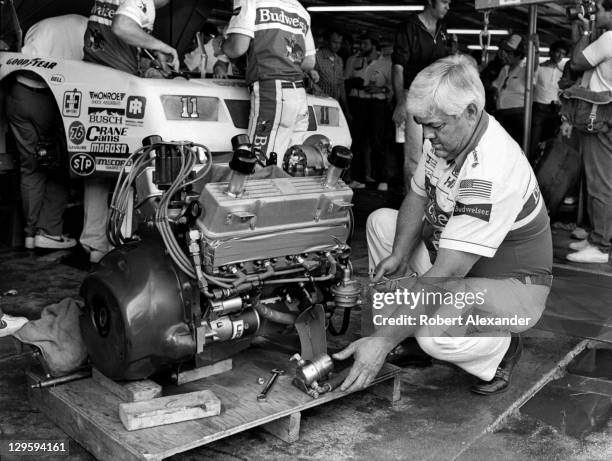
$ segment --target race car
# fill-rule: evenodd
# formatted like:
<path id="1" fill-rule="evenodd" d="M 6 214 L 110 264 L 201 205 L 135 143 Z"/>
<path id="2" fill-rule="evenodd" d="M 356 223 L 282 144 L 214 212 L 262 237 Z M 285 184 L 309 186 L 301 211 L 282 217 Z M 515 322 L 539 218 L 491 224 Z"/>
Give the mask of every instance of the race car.
<path id="1" fill-rule="evenodd" d="M 117 174 L 130 154 L 142 146 L 142 140 L 151 135 L 161 136 L 165 141 L 190 141 L 202 144 L 209 148 L 216 162 L 226 162 L 232 153 L 231 137 L 247 132 L 250 106 L 246 84 L 239 80 L 190 79 L 182 77 L 171 79 L 147 79 L 138 77 L 107 67 L 80 61 L 58 59 L 42 56 L 28 56 L 21 53 L 0 52 L 0 88 L 6 91 L 11 75 L 19 71 L 33 72 L 44 80 L 54 95 L 63 124 L 71 174 L 83 177 L 98 174 Z M 329 139 L 330 144 L 350 147 L 351 139 L 346 119 L 337 101 L 331 98 L 308 95 L 309 111 L 309 130 L 292 140 L 291 145 L 301 144 L 312 135 L 322 135 Z M 0 155 L 6 145 L 7 127 L 0 124 Z M 279 153 L 281 160 L 284 153 Z"/>

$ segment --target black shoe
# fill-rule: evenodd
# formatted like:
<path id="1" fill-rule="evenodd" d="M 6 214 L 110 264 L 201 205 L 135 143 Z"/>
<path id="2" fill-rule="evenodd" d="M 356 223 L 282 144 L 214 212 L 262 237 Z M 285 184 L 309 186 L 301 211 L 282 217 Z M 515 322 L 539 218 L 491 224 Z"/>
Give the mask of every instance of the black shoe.
<path id="1" fill-rule="evenodd" d="M 515 366 L 518 362 L 522 354 L 523 346 L 523 342 L 521 336 L 513 336 L 509 348 L 497 369 L 493 379 L 489 381 L 480 380 L 472 386 L 471 391 L 477 394 L 484 395 L 492 395 L 502 393 L 508 389 L 512 372 Z"/>
<path id="2" fill-rule="evenodd" d="M 432 358 L 421 349 L 415 338 L 407 338 L 395 347 L 387 356 L 386 362 L 401 367 L 409 367 L 424 368 L 432 365 Z"/>

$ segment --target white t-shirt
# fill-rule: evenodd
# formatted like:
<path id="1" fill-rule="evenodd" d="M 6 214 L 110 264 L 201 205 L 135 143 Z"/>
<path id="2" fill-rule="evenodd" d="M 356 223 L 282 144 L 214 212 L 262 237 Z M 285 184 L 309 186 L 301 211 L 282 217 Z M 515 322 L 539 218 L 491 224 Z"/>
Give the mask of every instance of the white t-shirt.
<path id="1" fill-rule="evenodd" d="M 587 61 L 595 68 L 591 76 L 589 83 L 589 89 L 593 91 L 612 91 L 612 31 L 607 31 L 601 35 L 598 39 L 583 50 L 583 54 Z"/>
<path id="2" fill-rule="evenodd" d="M 423 239 L 433 263 L 440 247 L 483 256 L 470 271 L 470 276 L 509 276 L 550 273 L 552 262 L 552 245 L 548 219 L 535 176 L 520 147 L 493 117 L 489 117 L 487 129 L 475 148 L 467 154 L 461 166 L 436 156 L 428 139 L 423 146 L 424 151 L 412 181 L 411 188 L 416 194 L 429 199 L 425 208 L 425 221 L 423 229 Z"/>
<path id="3" fill-rule="evenodd" d="M 507 64 L 502 68 L 497 78 L 493 84 L 498 90 L 497 109 L 507 109 L 524 107 L 525 84 L 526 72 L 526 61 L 524 60 L 511 71 Z"/>
<path id="4" fill-rule="evenodd" d="M 65 59 L 82 60 L 83 56 L 83 38 L 87 24 L 87 17 L 75 14 L 47 18 L 30 27 L 26 34 L 22 51 L 23 54 L 34 56 L 46 56 Z"/>
<path id="5" fill-rule="evenodd" d="M 144 30 L 150 34 L 153 30 L 156 14 L 155 5 L 153 0 L 125 0 L 117 9 L 115 15 L 123 15 L 133 20 Z"/>
<path id="6" fill-rule="evenodd" d="M 556 65 L 541 65 L 538 69 L 536 77 L 536 83 L 534 87 L 534 101 L 543 104 L 548 104 L 559 100 L 558 94 L 559 90 L 558 84 L 559 80 L 562 76 L 564 66 L 567 61 L 566 59 L 561 61 Z"/>

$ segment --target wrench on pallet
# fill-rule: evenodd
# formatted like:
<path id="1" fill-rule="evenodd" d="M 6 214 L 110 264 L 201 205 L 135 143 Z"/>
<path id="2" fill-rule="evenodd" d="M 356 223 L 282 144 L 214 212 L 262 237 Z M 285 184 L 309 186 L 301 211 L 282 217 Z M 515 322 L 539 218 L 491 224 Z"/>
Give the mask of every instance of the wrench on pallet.
<path id="1" fill-rule="evenodd" d="M 271 371 L 272 375 L 268 380 L 260 394 L 257 396 L 257 400 L 260 401 L 266 400 L 267 395 L 278 377 L 279 376 L 285 373 L 285 371 L 281 369 L 274 369 Z"/>

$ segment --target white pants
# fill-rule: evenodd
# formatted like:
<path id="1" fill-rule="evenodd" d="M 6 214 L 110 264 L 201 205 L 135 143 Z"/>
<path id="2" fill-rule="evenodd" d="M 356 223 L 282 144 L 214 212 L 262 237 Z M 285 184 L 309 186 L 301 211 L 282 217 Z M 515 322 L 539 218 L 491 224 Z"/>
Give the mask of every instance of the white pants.
<path id="1" fill-rule="evenodd" d="M 81 244 L 87 252 L 96 251 L 106 253 L 113 248 L 107 238 L 106 234 L 107 220 L 109 215 L 108 198 L 113 180 L 108 178 L 89 178 L 84 180 L 84 220 L 83 229 L 79 240 Z"/>
<path id="2" fill-rule="evenodd" d="M 510 332 L 493 337 L 476 336 L 460 337 L 433 337 L 422 327 L 415 335 L 420 347 L 428 354 L 436 359 L 453 363 L 472 375 L 487 381 L 493 379 L 495 372 L 510 344 Z M 373 271 L 377 264 L 391 253 L 394 240 L 398 211 L 390 209 L 378 209 L 368 217 L 366 230 L 368 247 L 370 271 Z M 424 274 L 431 266 L 428 253 L 422 241 L 410 257 L 410 267 L 420 275 Z"/>

